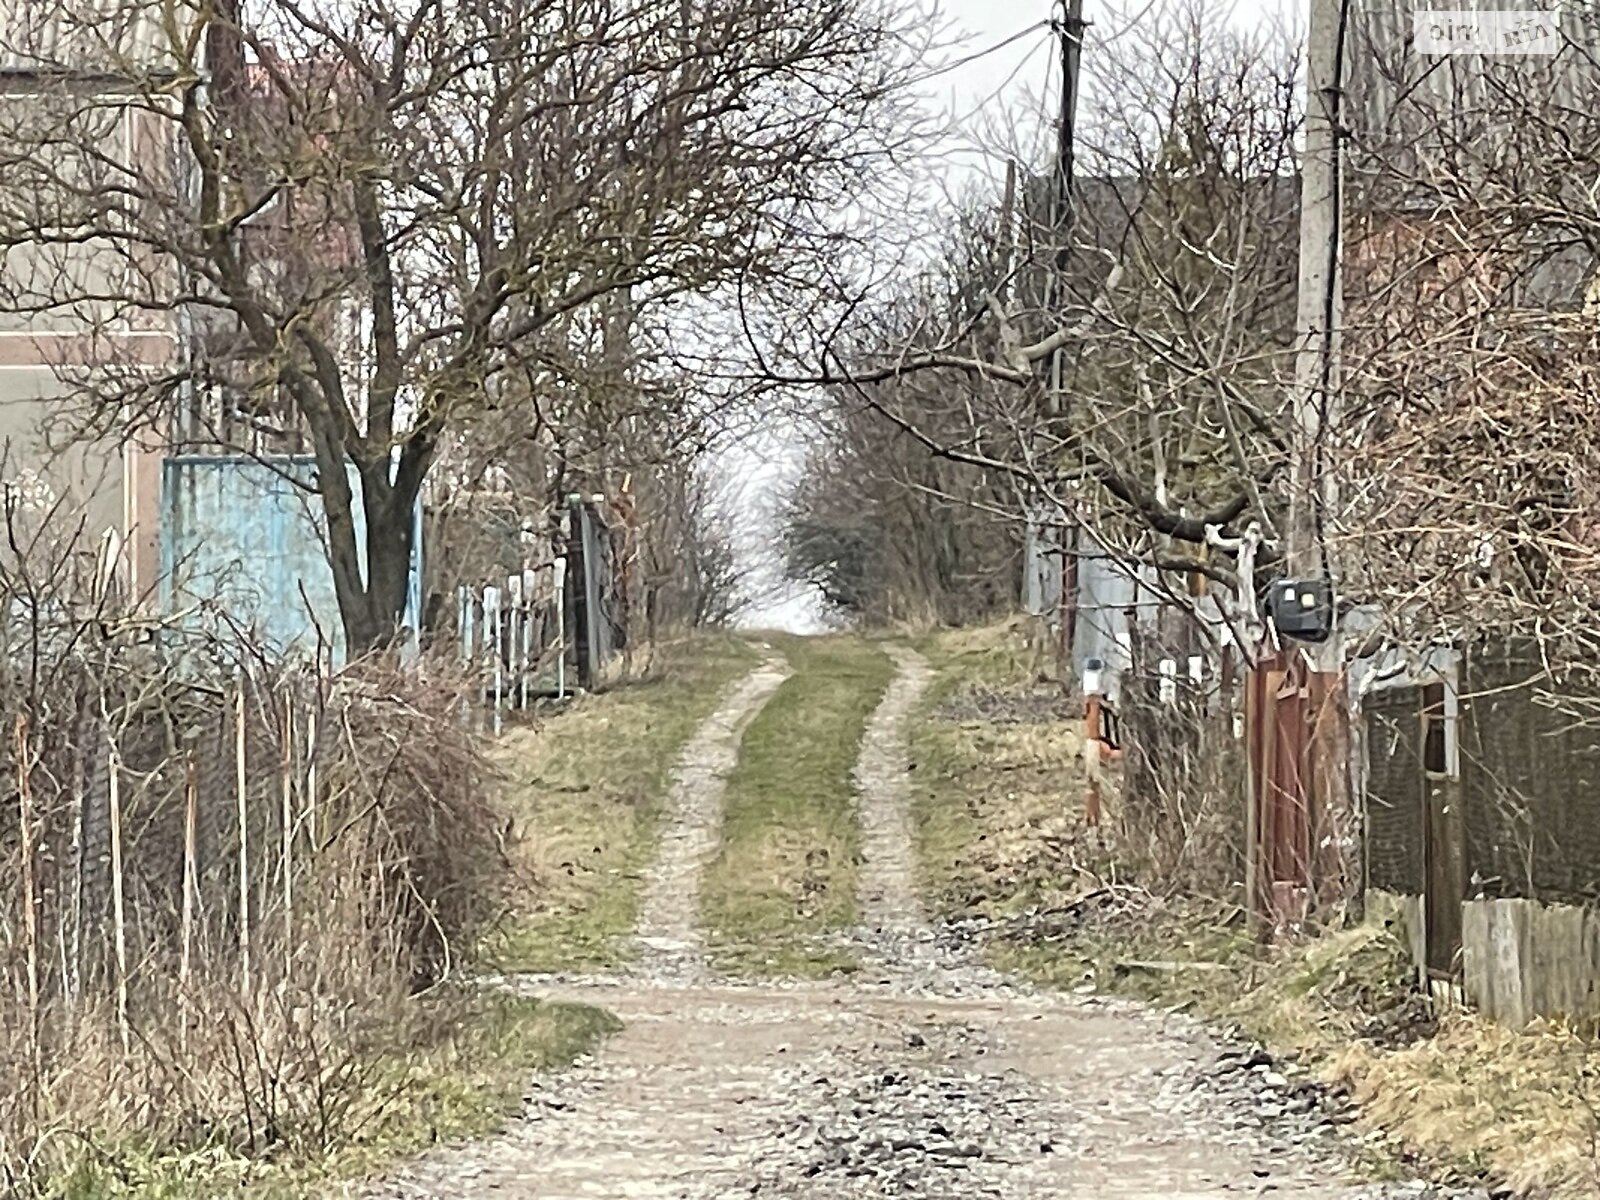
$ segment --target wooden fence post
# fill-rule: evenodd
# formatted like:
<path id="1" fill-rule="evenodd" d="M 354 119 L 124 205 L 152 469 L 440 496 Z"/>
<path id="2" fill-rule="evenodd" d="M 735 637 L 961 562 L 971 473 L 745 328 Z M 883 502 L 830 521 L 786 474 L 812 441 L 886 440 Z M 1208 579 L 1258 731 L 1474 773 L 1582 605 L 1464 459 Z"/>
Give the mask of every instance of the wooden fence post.
<path id="1" fill-rule="evenodd" d="M 566 556 L 557 556 L 551 566 L 553 585 L 557 656 L 556 667 L 558 700 L 566 699 L 566 661 L 568 649 L 566 630 L 567 616 L 565 602 L 566 575 L 567 565 Z"/>
<path id="2" fill-rule="evenodd" d="M 113 736 L 108 753 L 108 794 L 114 942 L 116 966 L 116 1006 L 119 1029 L 124 1055 L 130 1052 L 130 1036 L 128 1010 L 127 954 L 124 897 L 124 878 L 120 784 L 120 761 Z"/>
<path id="3" fill-rule="evenodd" d="M 291 694 L 284 699 L 284 731 L 281 767 L 281 808 L 282 840 L 281 850 L 282 894 L 284 909 L 284 929 L 285 979 L 286 983 L 292 973 L 293 945 L 294 934 L 292 868 L 295 819 L 293 801 L 295 727 L 293 698 Z"/>
<path id="4" fill-rule="evenodd" d="M 246 753 L 246 699 L 243 679 L 238 684 L 235 709 L 235 723 L 237 830 L 239 857 L 239 922 L 238 941 L 241 969 L 241 996 L 247 1005 L 252 989 L 250 889 Z"/>
<path id="5" fill-rule="evenodd" d="M 319 726 L 318 708 L 314 703 L 308 711 L 306 741 L 305 804 L 305 818 L 309 841 L 314 856 L 319 850 L 316 804 L 318 766 L 317 757 Z M 318 695 L 320 701 L 320 684 L 318 684 Z"/>
<path id="6" fill-rule="evenodd" d="M 522 609 L 520 635 L 520 690 L 519 705 L 524 711 L 528 708 L 530 680 L 533 658 L 533 618 L 535 611 L 536 578 L 531 570 L 524 570 L 521 575 Z"/>
<path id="7" fill-rule="evenodd" d="M 186 1050 L 187 1045 L 194 932 L 198 894 L 198 766 L 193 749 L 185 749 L 185 803 L 179 975 L 181 1012 L 180 1021 L 180 1041 Z"/>
<path id="8" fill-rule="evenodd" d="M 30 1055 L 33 1067 L 30 1089 L 36 1104 L 40 1067 L 40 1023 L 39 1000 L 38 917 L 35 893 L 35 872 L 33 830 L 34 819 L 27 717 L 19 714 L 16 721 L 16 753 L 18 777 L 23 932 L 25 948 Z"/>
<path id="9" fill-rule="evenodd" d="M 474 631 L 475 595 L 466 584 L 458 587 L 459 610 L 458 623 L 460 657 L 462 666 L 474 685 L 463 695 L 462 710 L 463 725 L 470 729 L 474 718 L 474 710 L 481 699 L 476 676 L 478 667 Z"/>
<path id="10" fill-rule="evenodd" d="M 493 733 L 500 734 L 504 683 L 502 649 L 502 621 L 501 588 L 488 586 L 483 589 L 483 635 L 492 678 L 493 712 Z"/>

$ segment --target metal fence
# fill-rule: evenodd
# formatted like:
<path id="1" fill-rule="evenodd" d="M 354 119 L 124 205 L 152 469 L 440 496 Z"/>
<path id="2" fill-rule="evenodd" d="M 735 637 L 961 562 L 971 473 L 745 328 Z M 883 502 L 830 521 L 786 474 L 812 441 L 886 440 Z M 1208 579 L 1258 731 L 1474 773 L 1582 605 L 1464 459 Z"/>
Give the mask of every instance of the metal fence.
<path id="1" fill-rule="evenodd" d="M 594 689 L 607 681 L 612 665 L 628 646 L 628 565 L 618 546 L 629 534 L 621 524 L 608 522 L 596 500 L 572 502 L 554 543 L 558 554 L 493 582 L 458 587 L 456 597 L 456 629 L 459 660 L 474 676 L 496 728 L 505 710 L 526 707 L 534 698 L 565 698 L 573 689 Z"/>
<path id="2" fill-rule="evenodd" d="M 1161 884 L 1226 896 L 1242 877 L 1246 842 L 1242 723 L 1235 719 L 1238 687 L 1231 658 L 1202 652 L 1203 642 L 1191 616 L 1172 609 L 1163 621 L 1128 621 L 1125 627 L 1127 652 L 1118 699 L 1118 727 L 1123 749 L 1123 792 L 1120 816 L 1126 841 L 1139 848 Z"/>
<path id="3" fill-rule="evenodd" d="M 161 547 L 162 604 L 171 624 L 193 636 L 228 636 L 235 630 L 247 631 L 254 642 L 275 655 L 326 656 L 336 668 L 347 660 L 328 548 L 327 522 L 314 486 L 315 462 L 309 455 L 217 455 L 174 455 L 163 460 Z M 419 633 L 422 616 L 422 526 L 419 500 L 403 624 L 409 642 Z M 359 475 L 351 465 L 348 478 L 355 498 L 351 513 L 358 548 L 364 553 L 365 527 Z"/>
<path id="4" fill-rule="evenodd" d="M 485 703 L 492 709 L 496 723 L 505 708 L 526 708 L 532 698 L 548 694 L 563 698 L 569 690 L 565 592 L 566 558 L 562 558 L 506 577 L 503 583 L 457 589 L 458 652 L 462 664 L 477 675 Z"/>

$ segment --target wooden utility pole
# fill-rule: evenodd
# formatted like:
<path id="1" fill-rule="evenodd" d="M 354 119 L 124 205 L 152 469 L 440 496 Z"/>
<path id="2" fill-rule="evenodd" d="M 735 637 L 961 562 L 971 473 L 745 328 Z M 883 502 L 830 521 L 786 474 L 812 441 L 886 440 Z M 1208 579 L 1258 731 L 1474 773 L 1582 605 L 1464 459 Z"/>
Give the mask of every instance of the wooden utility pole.
<path id="1" fill-rule="evenodd" d="M 1060 323 L 1075 222 L 1075 125 L 1079 86 L 1082 43 L 1085 26 L 1082 0 L 1063 0 L 1063 12 L 1056 29 L 1059 38 L 1062 79 L 1056 162 L 1051 214 L 1056 250 L 1049 290 L 1049 319 Z M 1077 528 L 1075 516 L 1062 523 L 1059 551 L 1061 555 L 1060 646 L 1063 674 L 1070 679 L 1074 671 L 1074 640 L 1078 589 Z M 1051 354 L 1048 411 L 1052 417 L 1060 417 L 1064 410 L 1064 347 L 1059 347 Z"/>
<path id="2" fill-rule="evenodd" d="M 1057 244 L 1053 285 L 1058 295 L 1065 291 L 1065 274 L 1070 261 L 1071 238 L 1074 222 L 1075 119 L 1079 90 L 1081 52 L 1084 27 L 1082 0 L 1063 0 L 1064 12 L 1055 29 L 1059 37 L 1062 83 L 1053 201 L 1052 222 Z"/>

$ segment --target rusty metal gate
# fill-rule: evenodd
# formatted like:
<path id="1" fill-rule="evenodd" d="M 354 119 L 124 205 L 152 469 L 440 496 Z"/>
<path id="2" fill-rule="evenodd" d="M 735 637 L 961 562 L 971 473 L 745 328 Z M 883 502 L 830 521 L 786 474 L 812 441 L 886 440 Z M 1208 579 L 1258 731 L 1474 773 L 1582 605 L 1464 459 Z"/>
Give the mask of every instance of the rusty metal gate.
<path id="1" fill-rule="evenodd" d="M 1329 772 L 1347 771 L 1348 728 L 1343 675 L 1312 671 L 1300 654 L 1290 651 L 1261 660 L 1248 674 L 1246 685 L 1246 723 L 1251 791 L 1247 838 L 1250 848 L 1247 888 L 1253 912 L 1274 928 L 1289 927 L 1321 915 L 1345 893 L 1341 817 L 1330 804 Z"/>

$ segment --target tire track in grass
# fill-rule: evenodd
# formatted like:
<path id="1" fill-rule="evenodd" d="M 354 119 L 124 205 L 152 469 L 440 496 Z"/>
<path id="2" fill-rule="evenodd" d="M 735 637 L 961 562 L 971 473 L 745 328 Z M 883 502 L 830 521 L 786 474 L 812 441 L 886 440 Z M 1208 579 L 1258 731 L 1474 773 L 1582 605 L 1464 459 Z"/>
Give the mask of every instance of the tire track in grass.
<path id="1" fill-rule="evenodd" d="M 926 659 L 907 647 L 888 647 L 898 671 L 868 723 L 855 773 L 863 841 L 861 896 L 864 926 L 870 930 L 888 932 L 917 932 L 925 925 L 916 887 L 916 869 L 912 830 L 909 771 L 911 767 L 907 727 L 911 715 L 932 674 Z"/>
<path id="2" fill-rule="evenodd" d="M 697 909 L 703 867 L 717 847 L 726 777 L 737 761 L 741 736 L 789 674 L 788 665 L 774 656 L 742 680 L 685 745 L 668 796 L 658 857 L 647 877 L 638 930 L 642 970 L 648 974 L 698 976 L 704 972 L 704 936 Z"/>
<path id="3" fill-rule="evenodd" d="M 728 779 L 721 846 L 705 877 L 701 909 L 710 934 L 713 963 L 734 974 L 822 976 L 856 966 L 846 935 L 859 918 L 857 889 L 862 842 L 857 810 L 854 771 L 865 727 L 895 672 L 892 663 L 872 642 L 857 636 L 837 635 L 814 638 L 786 637 L 778 640 L 795 671 L 745 733 L 737 764 Z"/>
<path id="4" fill-rule="evenodd" d="M 652 678 L 581 698 L 530 727 L 509 732 L 500 749 L 511 781 L 507 802 L 516 822 L 511 851 L 529 885 L 518 909 L 485 952 L 490 966 L 505 973 L 599 970 L 621 967 L 638 947 L 634 937 L 642 910 L 644 877 L 657 853 L 676 763 L 700 726 L 761 659 L 758 646 L 728 635 L 696 635 L 662 649 Z"/>

